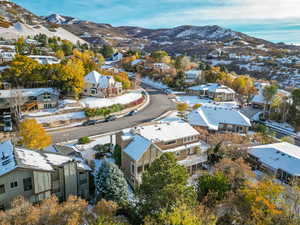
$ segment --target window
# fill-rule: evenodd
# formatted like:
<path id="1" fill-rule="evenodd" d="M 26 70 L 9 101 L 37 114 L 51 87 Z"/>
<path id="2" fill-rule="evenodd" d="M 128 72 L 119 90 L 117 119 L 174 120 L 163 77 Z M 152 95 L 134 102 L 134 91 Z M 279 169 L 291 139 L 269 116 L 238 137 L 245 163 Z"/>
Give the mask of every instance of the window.
<path id="1" fill-rule="evenodd" d="M 163 144 L 167 145 L 171 145 L 176 144 L 176 140 L 171 140 L 173 141 L 168 141 Z"/>
<path id="2" fill-rule="evenodd" d="M 12 182 L 10 184 L 11 189 L 12 188 L 16 188 L 18 186 L 18 182 L 16 181 Z"/>
<path id="3" fill-rule="evenodd" d="M 131 173 L 134 174 L 135 174 L 135 168 L 134 164 L 131 164 Z"/>
<path id="4" fill-rule="evenodd" d="M 46 100 L 51 100 L 51 94 L 49 93 L 44 93 L 43 97 L 45 101 Z"/>
<path id="5" fill-rule="evenodd" d="M 139 166 L 138 169 L 138 173 L 144 172 L 143 171 L 143 166 Z"/>
<path id="6" fill-rule="evenodd" d="M 1 185 L 0 186 L 0 194 L 5 193 L 5 185 L 3 184 Z"/>
<path id="7" fill-rule="evenodd" d="M 31 177 L 23 179 L 24 191 L 27 191 L 32 190 L 32 178 Z"/>
<path id="8" fill-rule="evenodd" d="M 52 104 L 44 104 L 44 109 L 48 109 L 52 108 Z"/>

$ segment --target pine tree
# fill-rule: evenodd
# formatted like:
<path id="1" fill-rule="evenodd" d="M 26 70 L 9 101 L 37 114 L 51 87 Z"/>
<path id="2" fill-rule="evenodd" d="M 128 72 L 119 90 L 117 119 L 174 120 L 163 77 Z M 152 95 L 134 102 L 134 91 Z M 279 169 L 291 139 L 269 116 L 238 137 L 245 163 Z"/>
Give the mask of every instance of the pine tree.
<path id="1" fill-rule="evenodd" d="M 115 165 L 109 162 L 104 160 L 100 168 L 99 169 L 96 179 L 96 192 L 98 200 L 103 199 L 114 201 L 120 204 L 126 203 L 128 199 L 128 190 L 127 183 L 125 179 L 124 175 L 119 168 Z"/>

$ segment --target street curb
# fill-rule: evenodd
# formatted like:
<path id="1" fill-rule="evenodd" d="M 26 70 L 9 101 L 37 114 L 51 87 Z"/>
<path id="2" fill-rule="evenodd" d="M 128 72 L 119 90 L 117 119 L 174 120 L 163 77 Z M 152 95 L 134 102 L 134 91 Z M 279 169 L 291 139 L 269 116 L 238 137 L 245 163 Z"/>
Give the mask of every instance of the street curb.
<path id="1" fill-rule="evenodd" d="M 150 97 L 149 93 L 145 90 L 146 89 L 140 88 L 144 93 L 146 93 L 145 95 L 146 101 L 144 101 L 142 105 L 141 105 L 136 109 L 134 109 L 138 112 L 142 110 L 148 106 L 150 102 Z M 79 127 L 77 126 L 71 127 L 72 126 L 68 127 L 57 127 L 57 129 L 55 128 L 49 128 L 44 130 L 49 131 L 49 133 L 57 131 L 59 131 L 70 128 Z M 123 114 L 116 116 L 118 118 L 122 118 L 124 117 L 129 113 L 125 110 L 129 110 L 127 109 L 123 110 L 127 112 L 124 112 Z"/>

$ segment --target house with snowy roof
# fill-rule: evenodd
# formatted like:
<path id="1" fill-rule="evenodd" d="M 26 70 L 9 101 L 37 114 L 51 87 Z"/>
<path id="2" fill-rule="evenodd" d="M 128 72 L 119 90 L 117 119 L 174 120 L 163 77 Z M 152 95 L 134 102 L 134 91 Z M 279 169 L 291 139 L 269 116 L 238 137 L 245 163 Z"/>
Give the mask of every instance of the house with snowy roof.
<path id="1" fill-rule="evenodd" d="M 113 55 L 111 59 L 113 61 L 121 61 L 123 58 L 123 54 L 119 52 L 118 52 L 114 54 Z"/>
<path id="2" fill-rule="evenodd" d="M 212 99 L 220 101 L 234 101 L 235 99 L 236 94 L 235 91 L 228 87 L 227 86 L 216 83 L 206 83 L 208 84 L 204 84 L 190 87 L 187 91 L 189 94 L 198 95 L 202 97 L 206 97 Z"/>
<path id="3" fill-rule="evenodd" d="M 71 195 L 76 195 L 86 199 L 89 198 L 89 175 L 91 168 L 86 164 L 82 158 L 75 158 L 57 153 L 45 151 L 36 151 L 18 147 L 15 147 L 9 140 L 0 144 L 0 208 L 3 209 L 9 208 L 11 200 L 18 196 L 23 196 L 31 202 L 33 203 L 37 203 L 49 197 L 54 194 L 62 201 L 66 200 Z"/>
<path id="4" fill-rule="evenodd" d="M 115 81 L 114 77 L 112 76 L 102 75 L 97 72 L 97 71 L 93 71 L 91 72 L 85 76 L 85 86 L 83 90 L 82 94 L 86 96 L 103 97 L 110 97 L 120 95 L 124 92 L 123 91 L 122 83 L 120 82 Z"/>
<path id="5" fill-rule="evenodd" d="M 53 108 L 57 107 L 59 98 L 59 93 L 56 89 L 50 88 L 29 88 L 25 89 L 16 89 L 0 90 L 0 109 L 9 109 L 11 106 L 11 104 L 21 106 L 21 109 L 25 111 L 29 111 L 45 109 Z"/>
<path id="6" fill-rule="evenodd" d="M 277 143 L 264 145 L 255 146 L 250 148 L 248 152 L 248 159 L 253 169 L 263 172 L 267 174 L 275 177 L 283 182 L 287 183 L 291 183 L 295 179 L 299 180 L 300 174 L 300 147 L 286 142 Z"/>
<path id="7" fill-rule="evenodd" d="M 179 164 L 185 166 L 191 175 L 195 173 L 198 169 L 202 168 L 203 163 L 207 161 L 206 151 L 208 147 L 204 142 L 200 141 L 200 133 L 187 123 L 182 121 L 174 121 L 172 122 L 157 122 L 136 127 L 130 129 L 126 129 L 117 134 L 117 142 L 122 148 L 122 163 L 121 167 L 130 184 L 134 187 L 137 185 L 141 184 L 142 173 L 149 168 L 152 162 L 158 158 L 163 154 L 167 152 L 171 152 L 175 154 Z"/>
<path id="8" fill-rule="evenodd" d="M 257 90 L 257 92 L 253 97 L 251 100 L 251 104 L 253 108 L 264 108 L 266 103 L 266 102 L 265 98 L 263 94 L 264 90 L 264 88 L 270 85 L 270 83 L 266 82 L 255 82 L 255 86 Z M 291 93 L 286 91 L 282 89 L 278 89 L 277 94 L 275 97 L 274 101 L 279 101 L 283 98 L 286 97 L 290 97 L 291 95 Z"/>
<path id="9" fill-rule="evenodd" d="M 189 70 L 185 72 L 185 74 L 186 78 L 185 83 L 190 84 L 192 84 L 198 81 L 201 81 L 202 79 L 202 70 Z"/>
<path id="10" fill-rule="evenodd" d="M 45 65 L 50 64 L 50 65 L 52 64 L 56 64 L 60 63 L 60 60 L 57 58 L 53 56 L 39 55 L 29 55 L 28 57 L 36 61 L 41 64 Z"/>
<path id="11" fill-rule="evenodd" d="M 192 125 L 196 129 L 200 130 L 202 129 L 206 129 L 213 132 L 220 131 L 224 131 L 242 133 L 246 133 L 251 126 L 251 122 L 247 117 L 237 110 L 232 108 L 213 106 L 202 106 L 197 109 L 192 111 L 187 116 L 188 123 Z"/>

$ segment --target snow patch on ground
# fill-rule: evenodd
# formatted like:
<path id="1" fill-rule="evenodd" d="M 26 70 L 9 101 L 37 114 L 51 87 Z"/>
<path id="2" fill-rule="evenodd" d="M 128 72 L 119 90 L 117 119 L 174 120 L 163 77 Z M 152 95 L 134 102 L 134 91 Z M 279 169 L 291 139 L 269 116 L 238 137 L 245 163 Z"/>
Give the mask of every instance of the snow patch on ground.
<path id="1" fill-rule="evenodd" d="M 78 41 L 83 44 L 84 43 L 88 43 L 82 39 L 81 39 L 75 35 L 60 27 L 55 30 L 57 31 L 53 32 L 49 31 L 47 28 L 41 25 L 36 26 L 32 26 L 18 22 L 7 28 L 0 28 L 0 37 L 2 37 L 6 39 L 15 39 L 19 37 L 35 36 L 36 35 L 40 34 L 44 34 L 48 36 L 49 37 L 59 36 L 61 39 L 65 39 L 71 41 L 75 45 Z"/>
<path id="2" fill-rule="evenodd" d="M 131 103 L 143 97 L 141 91 L 132 91 L 132 92 L 124 94 L 124 95 L 111 98 L 104 98 L 90 97 L 84 98 L 80 100 L 81 104 L 83 107 L 92 108 L 99 108 L 111 106 L 115 104 L 121 104 L 123 105 Z"/>
<path id="3" fill-rule="evenodd" d="M 65 113 L 67 114 L 54 115 L 42 117 L 38 117 L 34 118 L 36 119 L 38 123 L 50 123 L 58 121 L 67 121 L 73 119 L 82 119 L 86 117 L 84 111 L 79 111 L 81 112 Z"/>

